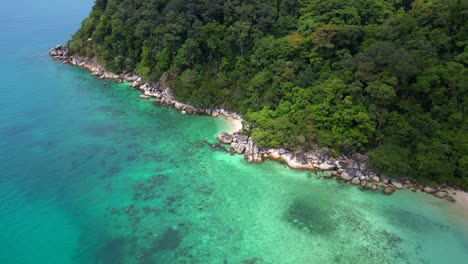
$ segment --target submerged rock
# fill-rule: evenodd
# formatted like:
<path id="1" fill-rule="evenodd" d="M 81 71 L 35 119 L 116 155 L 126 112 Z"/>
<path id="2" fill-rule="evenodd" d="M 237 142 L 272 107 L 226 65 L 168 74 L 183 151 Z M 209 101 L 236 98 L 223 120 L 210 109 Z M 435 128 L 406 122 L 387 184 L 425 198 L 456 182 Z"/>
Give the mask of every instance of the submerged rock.
<path id="1" fill-rule="evenodd" d="M 359 185 L 360 183 L 360 181 L 358 177 L 354 177 L 351 181 L 351 183 L 355 185 Z"/>
<path id="2" fill-rule="evenodd" d="M 386 186 L 383 191 L 385 194 L 390 195 L 394 192 L 395 192 L 395 189 L 388 186 Z"/>
<path id="3" fill-rule="evenodd" d="M 367 181 L 366 180 L 362 180 L 360 183 L 360 186 L 366 189 L 367 187 Z"/>

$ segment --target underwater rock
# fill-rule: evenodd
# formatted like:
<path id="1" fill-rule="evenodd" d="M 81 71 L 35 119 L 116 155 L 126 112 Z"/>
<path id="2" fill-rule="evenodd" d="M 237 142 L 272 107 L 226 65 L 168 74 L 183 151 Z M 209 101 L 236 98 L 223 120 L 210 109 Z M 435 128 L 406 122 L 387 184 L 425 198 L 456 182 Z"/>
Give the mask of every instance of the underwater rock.
<path id="1" fill-rule="evenodd" d="M 354 177 L 351 181 L 351 183 L 355 185 L 359 185 L 360 183 L 360 181 L 358 177 Z"/>
<path id="2" fill-rule="evenodd" d="M 366 180 L 362 180 L 360 183 L 360 186 L 364 188 L 367 188 L 367 181 Z"/>
<path id="3" fill-rule="evenodd" d="M 180 232 L 180 231 L 171 228 L 167 228 L 161 236 L 155 243 L 154 248 L 156 250 L 170 250 L 178 248 L 181 242 L 182 242 L 182 238 Z"/>
<path id="4" fill-rule="evenodd" d="M 394 192 L 395 192 L 395 189 L 391 187 L 387 186 L 386 186 L 383 191 L 385 194 L 390 195 Z"/>

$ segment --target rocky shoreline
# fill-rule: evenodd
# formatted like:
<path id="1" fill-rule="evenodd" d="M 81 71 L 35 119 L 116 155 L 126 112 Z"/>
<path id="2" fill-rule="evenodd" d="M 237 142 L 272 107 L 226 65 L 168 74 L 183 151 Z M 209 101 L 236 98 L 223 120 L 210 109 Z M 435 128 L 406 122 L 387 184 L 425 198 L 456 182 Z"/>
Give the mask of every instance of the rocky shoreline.
<path id="1" fill-rule="evenodd" d="M 458 188 L 449 186 L 427 186 L 407 178 L 395 179 L 376 174 L 368 167 L 369 159 L 367 155 L 356 153 L 348 157 L 344 155 L 334 157 L 326 151 L 318 149 L 305 152 L 293 152 L 286 149 L 264 148 L 255 143 L 251 137 L 241 134 L 242 131 L 236 131 L 232 134 L 222 132 L 218 133 L 217 137 L 220 143 L 215 143 L 210 146 L 232 153 L 244 155 L 247 162 L 258 163 L 270 159 L 282 162 L 292 169 L 298 169 L 330 172 L 323 178 L 341 180 L 371 191 L 381 191 L 389 196 L 397 190 L 408 189 L 414 192 L 420 191 L 451 202 L 455 202 L 454 195 Z M 188 114 L 209 115 L 213 117 L 223 117 L 243 121 L 242 116 L 238 113 L 220 108 L 204 108 L 195 106 L 175 100 L 171 90 L 162 79 L 156 83 L 145 83 L 140 76 L 133 74 L 117 74 L 106 71 L 102 65 L 98 65 L 95 59 L 84 58 L 69 55 L 68 48 L 58 44 L 48 52 L 50 56 L 67 64 L 75 65 L 91 71 L 93 75 L 101 79 L 116 79 L 120 82 L 127 81 L 135 88 L 140 89 L 143 93 L 140 97 L 144 99 L 155 98 L 156 102 L 162 105 L 176 108 L 182 114 Z"/>

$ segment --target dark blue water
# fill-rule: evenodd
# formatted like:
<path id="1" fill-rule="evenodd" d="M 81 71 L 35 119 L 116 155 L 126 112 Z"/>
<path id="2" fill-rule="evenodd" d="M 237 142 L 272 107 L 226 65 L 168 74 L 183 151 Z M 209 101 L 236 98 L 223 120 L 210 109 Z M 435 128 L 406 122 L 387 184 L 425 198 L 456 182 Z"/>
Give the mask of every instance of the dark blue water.
<path id="1" fill-rule="evenodd" d="M 323 179 L 318 175 L 290 170 L 277 163 L 248 164 L 240 157 L 212 150 L 205 142 L 214 141 L 216 133 L 227 126 L 226 122 L 208 117 L 184 116 L 174 110 L 152 105 L 150 101 L 139 99 L 139 92 L 124 84 L 98 80 L 85 71 L 52 60 L 47 54 L 49 48 L 68 39 L 91 9 L 92 1 L 43 1 L 22 0 L 2 3 L 0 11 L 0 75 L 2 79 L 0 93 L 0 263 L 58 263 L 330 263 L 464 263 L 468 258 L 468 224 L 451 204 L 423 194 L 401 191 L 389 197 Z"/>

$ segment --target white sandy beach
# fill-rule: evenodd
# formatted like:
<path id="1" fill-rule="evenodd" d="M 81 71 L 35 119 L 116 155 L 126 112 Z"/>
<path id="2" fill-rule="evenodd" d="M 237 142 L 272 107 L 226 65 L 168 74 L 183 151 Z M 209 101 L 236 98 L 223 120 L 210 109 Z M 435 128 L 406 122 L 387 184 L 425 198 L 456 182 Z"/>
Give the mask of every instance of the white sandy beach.
<path id="1" fill-rule="evenodd" d="M 468 215 L 468 193 L 463 191 L 452 191 L 456 194 L 453 195 L 451 192 L 452 197 L 457 201 L 454 204 L 454 206 L 458 208 L 459 210 L 463 211 L 464 214 Z"/>
<path id="2" fill-rule="evenodd" d="M 235 119 L 231 117 L 222 117 L 227 121 L 228 121 L 226 126 L 225 129 L 227 133 L 231 134 L 235 132 L 240 132 L 238 131 L 242 130 L 242 121 L 237 119 Z"/>

